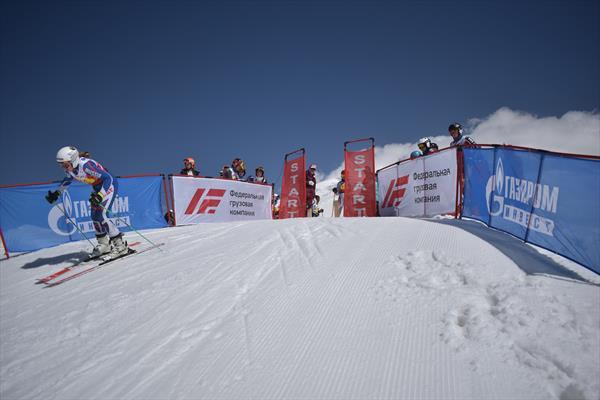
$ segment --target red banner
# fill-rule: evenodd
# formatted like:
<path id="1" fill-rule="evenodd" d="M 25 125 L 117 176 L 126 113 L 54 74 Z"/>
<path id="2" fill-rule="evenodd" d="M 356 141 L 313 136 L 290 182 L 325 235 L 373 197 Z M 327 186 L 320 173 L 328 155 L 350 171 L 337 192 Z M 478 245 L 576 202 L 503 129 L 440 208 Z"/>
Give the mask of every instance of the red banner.
<path id="1" fill-rule="evenodd" d="M 302 148 L 302 156 L 289 161 L 286 154 L 284 169 L 279 217 L 280 219 L 306 217 L 306 183 L 305 160 L 304 150 Z"/>
<path id="2" fill-rule="evenodd" d="M 358 151 L 349 151 L 345 148 L 345 182 L 344 205 L 344 217 L 373 217 L 377 215 L 375 176 L 375 164 L 374 147 L 373 144 L 370 148 Z"/>

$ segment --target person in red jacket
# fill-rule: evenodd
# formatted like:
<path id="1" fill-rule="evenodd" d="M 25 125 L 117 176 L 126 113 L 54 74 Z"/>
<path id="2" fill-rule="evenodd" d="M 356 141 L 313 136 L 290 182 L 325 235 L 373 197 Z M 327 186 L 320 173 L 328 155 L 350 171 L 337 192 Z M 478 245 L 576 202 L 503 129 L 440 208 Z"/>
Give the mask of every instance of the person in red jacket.
<path id="1" fill-rule="evenodd" d="M 316 164 L 311 164 L 309 168 L 306 172 L 306 196 L 307 212 L 307 216 L 311 216 L 312 210 L 311 212 L 313 201 L 315 197 L 316 185 L 316 172 L 317 168 Z"/>

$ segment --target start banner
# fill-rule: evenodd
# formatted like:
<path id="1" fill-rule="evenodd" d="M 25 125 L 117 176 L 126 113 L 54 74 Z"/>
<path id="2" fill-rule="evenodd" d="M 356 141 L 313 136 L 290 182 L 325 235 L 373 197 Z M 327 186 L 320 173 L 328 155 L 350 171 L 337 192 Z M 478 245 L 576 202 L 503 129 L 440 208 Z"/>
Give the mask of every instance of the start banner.
<path id="1" fill-rule="evenodd" d="M 375 176 L 375 166 L 374 145 L 369 148 L 358 151 L 350 151 L 345 148 L 345 184 L 344 203 L 343 207 L 344 213 L 344 217 L 375 217 L 377 213 Z"/>
<path id="2" fill-rule="evenodd" d="M 272 210 L 271 205 L 272 189 L 270 185 L 251 183 L 234 180 L 207 178 L 201 178 L 185 176 L 173 176 L 172 180 L 175 220 L 177 225 L 185 225 L 212 222 L 219 222 L 253 220 L 272 219 Z"/>
<path id="3" fill-rule="evenodd" d="M 398 216 L 411 217 L 430 216 L 454 213 L 456 209 L 457 181 L 458 177 L 457 152 L 455 148 L 449 148 L 430 155 L 403 162 L 378 171 L 378 177 L 379 211 L 381 216 Z"/>
<path id="4" fill-rule="evenodd" d="M 288 160 L 287 156 L 297 152 L 289 153 L 285 158 L 284 171 L 280 204 L 279 219 L 306 217 L 307 208 L 306 201 L 306 184 L 305 161 L 305 154 L 302 148 L 302 155 L 294 159 Z"/>

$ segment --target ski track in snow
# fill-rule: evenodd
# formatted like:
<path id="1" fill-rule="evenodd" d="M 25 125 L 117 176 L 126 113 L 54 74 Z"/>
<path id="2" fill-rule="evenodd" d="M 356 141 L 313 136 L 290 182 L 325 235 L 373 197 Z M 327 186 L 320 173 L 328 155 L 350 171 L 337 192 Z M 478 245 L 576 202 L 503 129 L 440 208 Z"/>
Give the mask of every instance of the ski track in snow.
<path id="1" fill-rule="evenodd" d="M 25 269 L 20 268 L 41 258 L 68 260 L 60 255 L 79 252 L 87 247 L 83 241 L 12 258 L 0 263 L 0 399 L 190 399 L 194 398 L 319 399 L 541 399 L 600 398 L 600 294 L 599 286 L 526 274 L 491 245 L 458 228 L 415 219 L 317 219 L 198 225 L 145 232 L 151 240 L 165 242 L 164 251 L 150 250 L 50 289 L 33 284 L 34 280 L 69 263 Z"/>

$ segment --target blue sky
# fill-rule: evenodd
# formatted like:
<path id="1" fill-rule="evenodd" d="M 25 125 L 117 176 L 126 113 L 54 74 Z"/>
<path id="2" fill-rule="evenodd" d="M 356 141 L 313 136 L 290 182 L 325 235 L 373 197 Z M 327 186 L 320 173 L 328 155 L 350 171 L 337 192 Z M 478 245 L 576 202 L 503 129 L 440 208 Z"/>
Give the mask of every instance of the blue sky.
<path id="1" fill-rule="evenodd" d="M 279 189 L 284 154 L 303 146 L 307 150 L 309 162 L 316 162 L 325 174 L 342 163 L 344 140 L 374 136 L 378 145 L 416 142 L 420 137 L 446 135 L 449 122 L 483 118 L 506 106 L 542 117 L 562 115 L 571 110 L 597 112 L 600 104 L 600 3 L 596 1 L 535 1 L 394 2 L 324 1 L 269 2 L 247 1 L 228 2 L 190 1 L 51 2 L 5 1 L 0 7 L 0 185 L 60 179 L 63 174 L 55 162 L 55 151 L 66 144 L 88 151 L 116 175 L 178 172 L 186 155 L 194 157 L 202 174 L 213 176 L 236 156 L 245 159 L 250 170 L 262 164 Z"/>

